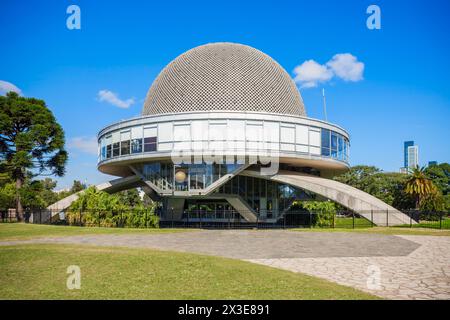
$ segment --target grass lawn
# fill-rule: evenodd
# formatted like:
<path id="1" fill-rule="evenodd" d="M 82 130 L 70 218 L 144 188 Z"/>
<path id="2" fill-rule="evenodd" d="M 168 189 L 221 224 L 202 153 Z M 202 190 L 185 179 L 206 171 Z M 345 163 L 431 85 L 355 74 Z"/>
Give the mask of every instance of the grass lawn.
<path id="1" fill-rule="evenodd" d="M 335 222 L 335 228 L 352 228 L 353 226 L 353 218 L 351 217 L 336 217 Z M 362 218 L 356 218 L 355 216 L 354 222 L 355 228 L 366 227 L 371 227 L 371 223 L 369 220 Z"/>
<path id="2" fill-rule="evenodd" d="M 347 287 L 309 276 L 237 260 L 193 254 L 169 252 L 141 249 L 97 247 L 89 246 L 53 245 L 19 245 L 0 247 L 0 299 L 378 299 L 375 296 Z M 66 271 L 69 265 L 78 265 L 81 271 L 81 290 L 66 289 L 67 276 Z"/>
<path id="3" fill-rule="evenodd" d="M 291 231 L 312 232 L 348 232 L 371 233 L 379 234 L 396 235 L 421 235 L 444 236 L 450 236 L 450 230 L 439 229 L 429 228 L 422 228 L 416 227 L 412 228 L 400 227 L 368 227 L 370 228 L 359 227 L 354 229 L 346 227 L 347 228 L 298 228 L 290 229 Z"/>
<path id="4" fill-rule="evenodd" d="M 92 227 L 62 226 L 54 225 L 44 225 L 20 223 L 0 223 L 0 240 L 23 240 L 38 237 L 65 236 L 96 234 L 127 234 L 131 233 L 135 234 L 179 232 L 187 231 L 187 229 L 156 229 L 120 228 Z"/>
<path id="5" fill-rule="evenodd" d="M 441 221 L 431 221 L 421 220 L 416 224 L 412 226 L 415 228 L 428 228 L 441 229 L 439 228 L 446 229 L 450 229 L 450 219 L 446 218 Z"/>
<path id="6" fill-rule="evenodd" d="M 157 233 L 186 232 L 193 231 L 198 229 L 147 229 L 125 228 L 80 227 L 72 226 L 65 226 L 43 225 L 19 223 L 0 223 L 0 241 L 15 240 L 25 240 L 33 238 L 59 236 L 67 236 L 97 234 L 148 234 Z M 442 230 L 430 228 L 424 228 L 416 227 L 412 228 L 406 227 L 364 227 L 362 223 L 358 225 L 355 218 L 355 229 L 351 228 L 351 221 L 341 221 L 340 227 L 332 228 L 297 228 L 289 230 L 307 232 L 352 232 L 373 233 L 395 235 L 422 235 L 445 236 L 450 236 L 450 230 Z"/>

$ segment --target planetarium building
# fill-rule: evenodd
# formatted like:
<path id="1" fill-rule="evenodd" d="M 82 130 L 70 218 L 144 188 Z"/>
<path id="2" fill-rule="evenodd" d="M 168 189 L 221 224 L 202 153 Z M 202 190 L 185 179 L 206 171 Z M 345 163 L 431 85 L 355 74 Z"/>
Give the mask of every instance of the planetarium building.
<path id="1" fill-rule="evenodd" d="M 408 217 L 380 200 L 359 190 L 330 179 L 349 169 L 350 136 L 346 130 L 337 125 L 307 117 L 305 107 L 297 87 L 287 72 L 274 59 L 254 48 L 236 43 L 213 43 L 194 48 L 178 56 L 162 70 L 149 89 L 140 117 L 118 122 L 103 128 L 98 135 L 99 151 L 98 170 L 119 178 L 98 186 L 101 190 L 112 192 L 140 186 L 152 199 L 161 203 L 161 219 L 180 221 L 200 219 L 218 222 L 234 219 L 253 224 L 256 220 L 274 223 L 280 220 L 295 200 L 329 199 L 381 225 L 385 223 L 369 212 L 390 211 L 390 225 L 408 222 Z M 53 206 L 68 207 L 76 195 Z"/>

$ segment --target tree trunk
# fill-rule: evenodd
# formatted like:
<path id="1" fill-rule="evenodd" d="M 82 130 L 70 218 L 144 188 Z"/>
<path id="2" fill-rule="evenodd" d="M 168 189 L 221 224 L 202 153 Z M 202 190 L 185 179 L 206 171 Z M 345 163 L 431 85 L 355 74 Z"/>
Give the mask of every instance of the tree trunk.
<path id="1" fill-rule="evenodd" d="M 23 207 L 21 201 L 20 194 L 19 192 L 23 184 L 23 183 L 22 179 L 18 178 L 17 180 L 16 178 L 16 216 L 18 221 L 23 221 L 24 218 L 23 213 Z"/>
<path id="2" fill-rule="evenodd" d="M 419 211 L 420 207 L 420 196 L 419 194 L 416 198 L 416 210 Z"/>

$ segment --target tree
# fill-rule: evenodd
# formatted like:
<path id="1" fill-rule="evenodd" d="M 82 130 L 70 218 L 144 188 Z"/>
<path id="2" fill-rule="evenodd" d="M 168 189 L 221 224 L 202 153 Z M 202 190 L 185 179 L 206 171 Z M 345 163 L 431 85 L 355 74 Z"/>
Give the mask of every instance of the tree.
<path id="1" fill-rule="evenodd" d="M 314 212 L 316 214 L 316 218 L 313 224 L 321 227 L 325 227 L 333 226 L 333 222 L 335 221 L 336 211 L 336 206 L 333 202 L 329 201 L 305 201 L 301 202 L 301 206 L 310 212 Z"/>
<path id="2" fill-rule="evenodd" d="M 378 168 L 371 166 L 358 165 L 350 168 L 350 170 L 341 175 L 334 178 L 335 180 L 349 185 L 359 189 L 372 195 L 400 210 L 405 209 L 418 208 L 431 211 L 446 210 L 450 207 L 450 166 L 447 162 L 438 165 L 420 169 L 424 172 L 420 177 L 430 181 L 425 184 L 433 186 L 424 188 L 425 191 L 433 191 L 434 185 L 436 193 L 432 192 L 428 192 L 420 195 L 420 202 L 418 199 L 418 195 L 412 190 L 419 189 L 412 186 L 407 188 L 408 181 L 411 185 L 411 175 L 391 172 L 383 172 Z"/>
<path id="3" fill-rule="evenodd" d="M 119 199 L 121 203 L 129 207 L 134 207 L 142 205 L 143 203 L 138 191 L 135 187 L 134 189 L 125 190 L 118 193 Z"/>
<path id="4" fill-rule="evenodd" d="M 58 201 L 58 196 L 56 192 L 54 192 L 55 186 L 56 188 L 57 183 L 56 181 L 51 179 L 52 178 L 46 178 L 38 182 L 41 184 L 40 193 L 40 195 L 44 203 L 45 208 L 46 207 Z"/>
<path id="5" fill-rule="evenodd" d="M 57 122 L 51 111 L 47 107 L 44 101 L 38 99 L 21 97 L 16 93 L 10 92 L 4 97 L 0 95 L 0 150 L 1 154 L 0 159 L 2 163 L 3 170 L 7 171 L 15 182 L 16 191 L 16 206 L 18 219 L 23 221 L 23 205 L 21 199 L 21 189 L 28 174 L 33 176 L 42 175 L 50 175 L 63 176 L 65 172 L 65 166 L 68 157 L 64 147 L 65 141 L 63 129 Z"/>
<path id="6" fill-rule="evenodd" d="M 370 194 L 378 198 L 388 204 L 393 206 L 398 209 L 410 209 L 415 205 L 413 197 L 405 192 L 405 187 L 407 176 L 399 173 L 390 173 L 382 172 L 378 167 L 359 165 L 350 168 L 350 170 L 345 173 L 334 178 L 334 180 L 347 184 Z"/>
<path id="7" fill-rule="evenodd" d="M 13 183 L 6 183 L 0 187 L 0 210 L 5 210 L 12 207 L 14 203 L 16 196 L 16 192 L 15 187 Z"/>
<path id="8" fill-rule="evenodd" d="M 74 224 L 92 226 L 107 226 L 144 227 L 158 227 L 158 217 L 154 215 L 155 205 L 146 208 L 141 203 L 137 205 L 132 201 L 128 203 L 123 202 L 124 193 L 109 194 L 102 191 L 98 191 L 95 187 L 91 186 L 81 193 L 76 201 L 73 202 L 70 208 L 67 212 L 67 220 L 69 224 Z M 130 194 L 138 195 L 137 190 L 133 189 Z"/>
<path id="9" fill-rule="evenodd" d="M 31 181 L 30 177 L 27 177 L 24 182 L 22 186 L 18 191 L 23 207 L 29 209 L 38 209 L 46 207 L 46 203 L 42 196 L 43 186 L 40 180 Z"/>
<path id="10" fill-rule="evenodd" d="M 437 212 L 447 210 L 447 205 L 446 207 L 445 199 L 442 194 L 438 191 L 439 192 L 429 194 L 423 197 L 423 198 L 420 203 L 420 210 L 424 211 L 433 212 Z"/>
<path id="11" fill-rule="evenodd" d="M 437 193 L 437 188 L 433 183 L 431 179 L 426 176 L 424 167 L 420 168 L 418 167 L 410 169 L 409 175 L 406 184 L 405 192 L 415 197 L 415 207 L 417 211 L 420 207 L 420 205 L 422 200 L 431 196 Z"/>
<path id="12" fill-rule="evenodd" d="M 335 180 L 349 185 L 364 191 L 370 193 L 376 189 L 374 186 L 375 179 L 375 175 L 381 172 L 381 170 L 373 166 L 356 165 L 350 168 L 350 170 L 343 174 L 334 178 Z"/>
<path id="13" fill-rule="evenodd" d="M 425 169 L 425 173 L 428 178 L 430 178 L 443 195 L 447 195 L 450 194 L 450 163 L 441 163 L 441 164 L 430 166 Z"/>
<path id="14" fill-rule="evenodd" d="M 71 194 L 76 193 L 82 190 L 86 189 L 86 185 L 82 184 L 79 180 L 75 180 L 74 179 L 73 184 L 70 190 Z"/>

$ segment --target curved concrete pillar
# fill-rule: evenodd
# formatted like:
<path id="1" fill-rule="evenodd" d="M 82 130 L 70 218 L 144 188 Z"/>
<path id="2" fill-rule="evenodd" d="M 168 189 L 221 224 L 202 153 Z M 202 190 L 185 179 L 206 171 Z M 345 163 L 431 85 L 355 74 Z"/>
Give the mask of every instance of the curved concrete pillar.
<path id="1" fill-rule="evenodd" d="M 414 223 L 408 216 L 377 198 L 369 194 L 351 186 L 329 179 L 307 174 L 289 171 L 280 171 L 276 174 L 271 176 L 261 176 L 258 171 L 246 170 L 240 174 L 249 176 L 271 180 L 281 183 L 304 189 L 315 193 L 333 201 L 359 214 L 379 226 L 390 226 Z"/>

